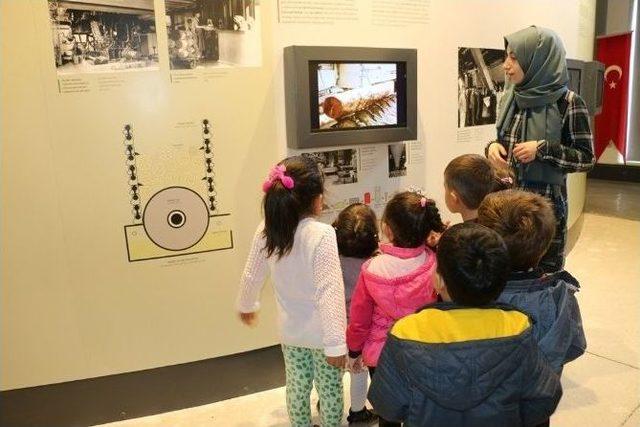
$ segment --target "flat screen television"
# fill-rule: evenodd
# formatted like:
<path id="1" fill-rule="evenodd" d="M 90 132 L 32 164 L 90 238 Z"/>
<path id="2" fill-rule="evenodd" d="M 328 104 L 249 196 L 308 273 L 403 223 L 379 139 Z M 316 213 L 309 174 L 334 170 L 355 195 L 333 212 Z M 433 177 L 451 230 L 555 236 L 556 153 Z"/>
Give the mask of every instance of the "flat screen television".
<path id="1" fill-rule="evenodd" d="M 600 113 L 602 108 L 602 95 L 604 79 L 604 64 L 597 61 L 584 61 L 583 75 L 581 81 L 582 87 L 582 91 L 581 95 L 584 100 L 588 110 L 591 115 L 594 116 Z"/>
<path id="2" fill-rule="evenodd" d="M 596 86 L 597 90 L 596 97 L 596 105 L 599 110 L 598 112 L 601 112 L 603 101 L 604 79 L 605 81 L 604 75 L 605 71 L 603 66 L 602 68 L 597 69 L 597 73 Z"/>
<path id="3" fill-rule="evenodd" d="M 569 89 L 576 93 L 581 94 L 581 84 L 582 74 L 584 66 L 584 62 L 577 60 L 567 59 L 567 65 L 569 77 Z"/>
<path id="4" fill-rule="evenodd" d="M 604 76 L 604 64 L 597 61 L 584 61 L 567 59 L 567 66 L 569 74 L 569 88 L 580 95 L 584 101 L 590 115 L 594 116 L 600 113 L 602 108 L 602 103 Z"/>
<path id="5" fill-rule="evenodd" d="M 417 139 L 416 121 L 417 51 L 412 49 L 357 48 L 347 47 L 290 46 L 285 49 L 285 100 L 288 146 L 292 148 L 310 148 L 401 141 Z"/>

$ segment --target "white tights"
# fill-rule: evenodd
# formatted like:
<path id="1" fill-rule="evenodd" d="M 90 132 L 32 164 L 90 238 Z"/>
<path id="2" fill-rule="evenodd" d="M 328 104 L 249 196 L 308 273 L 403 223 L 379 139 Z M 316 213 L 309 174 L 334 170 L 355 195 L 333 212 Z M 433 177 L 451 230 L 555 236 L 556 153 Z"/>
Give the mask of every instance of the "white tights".
<path id="1" fill-rule="evenodd" d="M 368 370 L 363 370 L 362 372 L 356 373 L 350 373 L 350 400 L 351 410 L 355 412 L 359 411 L 364 409 L 367 397 L 368 385 Z"/>

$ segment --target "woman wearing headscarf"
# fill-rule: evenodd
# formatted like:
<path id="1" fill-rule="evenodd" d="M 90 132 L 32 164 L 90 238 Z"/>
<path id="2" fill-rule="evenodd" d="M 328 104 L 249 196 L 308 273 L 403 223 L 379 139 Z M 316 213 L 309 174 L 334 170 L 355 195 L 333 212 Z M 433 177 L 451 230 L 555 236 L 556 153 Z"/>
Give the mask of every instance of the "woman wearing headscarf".
<path id="1" fill-rule="evenodd" d="M 594 166 L 594 159 L 588 111 L 582 98 L 567 87 L 569 81 L 564 47 L 556 33 L 548 29 L 532 26 L 505 37 L 506 57 L 504 64 L 507 81 L 505 92 L 501 100 L 496 124 L 498 139 L 490 143 L 486 149 L 487 157 L 498 166 L 510 166 L 514 171 L 519 188 L 546 196 L 553 204 L 557 221 L 555 237 L 539 265 L 546 273 L 563 269 L 567 224 L 567 202 L 566 173 L 589 171 Z"/>

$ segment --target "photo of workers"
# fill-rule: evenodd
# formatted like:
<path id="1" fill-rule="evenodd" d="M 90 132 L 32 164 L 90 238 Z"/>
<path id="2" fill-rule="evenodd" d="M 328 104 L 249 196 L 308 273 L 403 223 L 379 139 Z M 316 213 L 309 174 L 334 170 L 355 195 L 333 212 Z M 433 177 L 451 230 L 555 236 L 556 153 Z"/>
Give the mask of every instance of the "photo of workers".
<path id="1" fill-rule="evenodd" d="M 84 0 L 54 1 L 49 0 L 48 4 L 55 65 L 59 75 L 77 73 L 114 72 L 158 69 L 158 48 L 153 1 L 137 2 L 137 8 L 128 7 L 126 2 L 115 0 L 96 2 Z"/>
<path id="2" fill-rule="evenodd" d="M 497 107 L 504 91 L 505 80 L 503 66 L 505 54 L 504 50 L 460 47 L 458 51 L 458 128 L 495 124 L 497 112 Z"/>

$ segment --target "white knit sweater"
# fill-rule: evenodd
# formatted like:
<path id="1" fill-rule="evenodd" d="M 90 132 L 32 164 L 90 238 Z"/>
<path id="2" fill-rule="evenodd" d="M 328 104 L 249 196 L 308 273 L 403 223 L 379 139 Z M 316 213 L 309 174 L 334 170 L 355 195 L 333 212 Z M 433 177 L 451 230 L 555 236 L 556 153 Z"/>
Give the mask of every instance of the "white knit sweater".
<path id="1" fill-rule="evenodd" d="M 267 258 L 264 248 L 265 240 L 262 234 L 264 223 L 258 225 L 244 270 L 238 301 L 238 310 L 245 313 L 257 311 L 259 307 L 259 296 L 269 270 L 274 284 L 279 316 L 279 330 L 282 344 L 309 348 L 324 349 L 326 356 L 338 356 L 346 354 L 347 350 L 345 341 L 346 319 L 344 288 L 337 247 L 335 232 L 333 228 L 312 218 L 305 218 L 298 223 L 291 252 L 278 260 L 276 255 Z"/>

